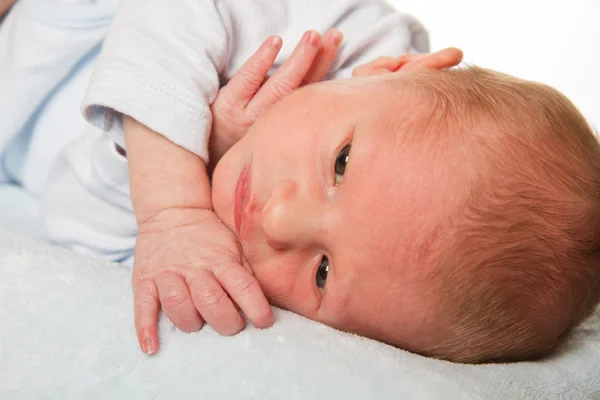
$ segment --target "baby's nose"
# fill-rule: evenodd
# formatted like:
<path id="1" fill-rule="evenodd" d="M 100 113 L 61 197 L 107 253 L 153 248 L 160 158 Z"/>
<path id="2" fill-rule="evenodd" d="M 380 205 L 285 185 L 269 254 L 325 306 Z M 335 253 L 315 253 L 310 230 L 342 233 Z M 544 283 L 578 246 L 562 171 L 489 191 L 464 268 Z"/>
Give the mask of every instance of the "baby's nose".
<path id="1" fill-rule="evenodd" d="M 315 219 L 314 213 L 311 213 L 310 201 L 299 192 L 297 183 L 290 181 L 284 181 L 275 188 L 261 213 L 261 225 L 268 245 L 275 249 L 283 249 L 296 246 L 301 246 L 311 239 L 314 235 Z"/>

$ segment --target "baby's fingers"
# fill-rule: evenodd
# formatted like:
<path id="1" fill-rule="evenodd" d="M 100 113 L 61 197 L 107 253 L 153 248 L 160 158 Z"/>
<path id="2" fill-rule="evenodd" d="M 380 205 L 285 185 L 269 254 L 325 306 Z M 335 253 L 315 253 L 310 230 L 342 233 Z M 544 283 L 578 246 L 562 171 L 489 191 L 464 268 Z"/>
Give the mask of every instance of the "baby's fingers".
<path id="1" fill-rule="evenodd" d="M 232 335 L 238 333 L 244 328 L 245 322 L 225 291 L 217 281 L 211 270 L 199 269 L 189 273 L 187 281 L 194 305 L 208 324 L 217 332 L 222 335 Z"/>
<path id="2" fill-rule="evenodd" d="M 298 88 L 301 84 L 311 67 L 320 47 L 321 41 L 321 36 L 319 32 L 315 31 L 307 31 L 290 56 L 282 66 L 271 76 L 254 97 L 248 106 L 252 115 L 259 115 L 265 110 Z"/>
<path id="3" fill-rule="evenodd" d="M 329 29 L 323 37 L 323 42 L 321 48 L 316 56 L 310 69 L 307 73 L 302 83 L 304 85 L 322 81 L 326 76 L 330 69 L 333 62 L 337 56 L 338 50 L 344 36 L 337 29 Z"/>
<path id="4" fill-rule="evenodd" d="M 239 70 L 219 93 L 220 100 L 232 106 L 242 108 L 247 105 L 266 79 L 268 72 L 281 48 L 282 44 L 282 39 L 278 36 L 270 36 L 258 49 L 242 66 Z"/>
<path id="5" fill-rule="evenodd" d="M 154 283 L 150 280 L 137 279 L 134 275 L 133 281 L 134 303 L 134 317 L 136 332 L 141 349 L 145 354 L 150 355 L 154 354 L 158 351 L 159 345 L 157 322 L 160 308 L 158 293 Z"/>
<path id="6" fill-rule="evenodd" d="M 165 272 L 155 279 L 155 283 L 158 290 L 161 305 L 164 312 L 173 324 L 182 331 L 187 332 L 194 332 L 200 329 L 203 325 L 203 321 L 193 303 L 187 286 L 183 278 L 178 274 L 170 272 Z"/>
<path id="7" fill-rule="evenodd" d="M 238 266 L 225 266 L 215 269 L 215 276 L 219 282 L 225 289 L 229 295 L 243 311 L 247 318 L 251 321 L 253 325 L 259 328 L 265 328 L 271 326 L 273 322 L 273 317 L 272 310 L 257 280 L 250 272 L 243 268 Z"/>

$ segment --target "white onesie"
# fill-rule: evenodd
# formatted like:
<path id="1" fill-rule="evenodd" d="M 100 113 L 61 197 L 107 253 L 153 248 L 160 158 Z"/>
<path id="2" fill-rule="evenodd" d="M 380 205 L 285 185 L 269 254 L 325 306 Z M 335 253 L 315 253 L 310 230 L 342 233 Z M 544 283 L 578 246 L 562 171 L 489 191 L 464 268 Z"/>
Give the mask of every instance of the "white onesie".
<path id="1" fill-rule="evenodd" d="M 135 223 L 129 198 L 126 160 L 115 151 L 115 143 L 125 147 L 121 115 L 126 114 L 208 161 L 207 145 L 211 122 L 210 106 L 220 85 L 225 84 L 268 35 L 278 34 L 283 37 L 284 45 L 275 63 L 275 68 L 284 63 L 306 29 L 315 29 L 323 32 L 332 26 L 344 33 L 344 41 L 328 78 L 333 79 L 350 76 L 353 67 L 385 55 L 395 56 L 407 53 L 428 51 L 428 37 L 422 26 L 410 16 L 398 12 L 381 0 L 122 0 L 92 74 L 82 107 L 85 118 L 100 130 L 90 130 L 66 147 L 55 162 L 50 172 L 42 198 L 44 219 L 50 238 L 55 242 L 85 253 L 115 260 L 123 260 L 132 255 L 136 234 Z"/>

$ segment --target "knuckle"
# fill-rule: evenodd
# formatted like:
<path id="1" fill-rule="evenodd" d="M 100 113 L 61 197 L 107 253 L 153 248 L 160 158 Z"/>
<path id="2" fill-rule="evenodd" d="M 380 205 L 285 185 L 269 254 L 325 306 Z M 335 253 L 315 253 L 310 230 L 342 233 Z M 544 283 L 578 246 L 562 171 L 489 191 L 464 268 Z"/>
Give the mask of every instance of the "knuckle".
<path id="1" fill-rule="evenodd" d="M 198 305 L 199 308 L 208 309 L 212 309 L 221 307 L 225 302 L 227 300 L 227 296 L 223 290 L 204 290 L 199 294 L 194 296 L 194 303 Z"/>
<path id="2" fill-rule="evenodd" d="M 152 329 L 152 326 L 149 324 L 144 322 L 142 323 L 138 323 L 137 328 L 136 326 L 136 331 L 142 338 L 143 340 L 145 337 L 147 332 Z"/>
<path id="3" fill-rule="evenodd" d="M 142 274 L 136 271 L 132 274 L 131 278 L 131 282 L 134 287 L 141 284 L 144 280 Z"/>
<path id="4" fill-rule="evenodd" d="M 163 307 L 170 309 L 176 309 L 186 303 L 189 299 L 188 295 L 180 291 L 169 291 L 164 297 L 162 301 Z"/>
<path id="5" fill-rule="evenodd" d="M 145 336 L 143 337 L 152 336 L 153 331 L 154 333 L 157 328 L 157 322 L 154 322 L 154 320 L 146 319 L 135 320 L 136 332 L 139 334 Z"/>
<path id="6" fill-rule="evenodd" d="M 292 92 L 295 89 L 293 85 L 290 83 L 284 78 L 278 78 L 280 79 L 275 79 L 272 83 L 272 90 L 276 97 L 281 98 Z"/>
<path id="7" fill-rule="evenodd" d="M 144 296 L 139 296 L 137 297 L 136 297 L 134 302 L 134 306 L 138 308 L 138 309 L 145 310 L 149 309 L 155 305 L 155 304 L 154 300 L 148 297 Z"/>
<path id="8" fill-rule="evenodd" d="M 263 78 L 258 72 L 255 68 L 251 68 L 245 71 L 240 71 L 240 84 L 244 90 L 249 91 L 254 89 L 258 87 L 262 82 Z"/>
<path id="9" fill-rule="evenodd" d="M 213 103 L 213 119 L 216 121 L 221 121 L 219 120 L 226 121 L 235 120 L 240 117 L 238 117 L 239 109 L 227 101 L 222 101 L 217 104 Z"/>
<path id="10" fill-rule="evenodd" d="M 134 304 L 135 306 L 147 308 L 147 307 L 154 306 L 157 302 L 157 293 L 153 290 L 155 285 L 150 281 L 141 279 L 134 281 Z"/>
<path id="11" fill-rule="evenodd" d="M 243 297 L 250 295 L 258 289 L 258 282 L 252 276 L 247 278 L 241 279 L 235 284 L 234 289 L 237 295 Z"/>

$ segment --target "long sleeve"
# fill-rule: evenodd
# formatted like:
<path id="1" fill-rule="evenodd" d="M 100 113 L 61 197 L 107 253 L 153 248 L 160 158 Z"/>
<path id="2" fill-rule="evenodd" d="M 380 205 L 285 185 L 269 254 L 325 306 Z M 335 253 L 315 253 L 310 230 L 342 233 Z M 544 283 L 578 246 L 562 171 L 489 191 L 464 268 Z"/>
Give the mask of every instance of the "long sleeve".
<path id="1" fill-rule="evenodd" d="M 66 149 L 51 172 L 43 209 L 46 225 L 51 238 L 62 245 L 90 254 L 116 260 L 132 255 L 136 235 L 135 222 L 128 196 L 126 161 L 121 164 L 114 150 L 114 142 L 125 147 L 121 116 L 128 115 L 179 145 L 208 161 L 207 145 L 211 126 L 210 106 L 220 85 L 229 80 L 268 35 L 279 34 L 284 38 L 284 45 L 273 68 L 280 66 L 289 56 L 305 30 L 314 29 L 324 32 L 333 26 L 344 32 L 345 40 L 329 77 L 333 79 L 350 76 L 352 68 L 381 56 L 427 51 L 427 34 L 421 25 L 409 16 L 399 13 L 381 0 L 169 0 L 122 0 L 93 72 L 82 107 L 87 120 L 108 135 L 96 134 L 76 142 Z"/>
<path id="2" fill-rule="evenodd" d="M 132 257 L 137 233 L 137 227 L 129 195 L 127 160 L 116 151 L 114 141 L 96 128 L 89 126 L 82 136 L 63 149 L 50 170 L 47 184 L 41 202 L 41 207 L 43 222 L 49 240 L 62 246 L 84 254 L 113 261 L 122 261 Z"/>
<path id="3" fill-rule="evenodd" d="M 122 0 L 98 61 L 83 104 L 84 113 L 88 121 L 107 133 L 120 145 L 124 146 L 122 114 L 128 115 L 207 161 L 208 157 L 207 145 L 211 122 L 210 106 L 221 83 L 226 82 L 269 34 L 280 34 L 284 40 L 284 45 L 275 63 L 275 68 L 286 60 L 305 30 L 315 29 L 323 32 L 332 27 L 338 27 L 345 35 L 345 41 L 329 78 L 348 77 L 353 67 L 384 55 L 399 55 L 411 52 L 424 52 L 428 50 L 427 35 L 422 26 L 411 17 L 398 12 L 382 0 L 169 0 Z"/>
<path id="4" fill-rule="evenodd" d="M 122 125 L 122 114 L 130 116 L 179 145 L 208 160 L 207 143 L 211 120 L 209 104 L 215 96 L 219 86 L 219 72 L 224 66 L 228 57 L 228 32 L 222 21 L 218 1 L 208 0 L 197 1 L 183 0 L 124 0 L 118 10 L 91 79 L 83 106 L 86 119 L 107 133 L 121 146 L 125 146 Z"/>

